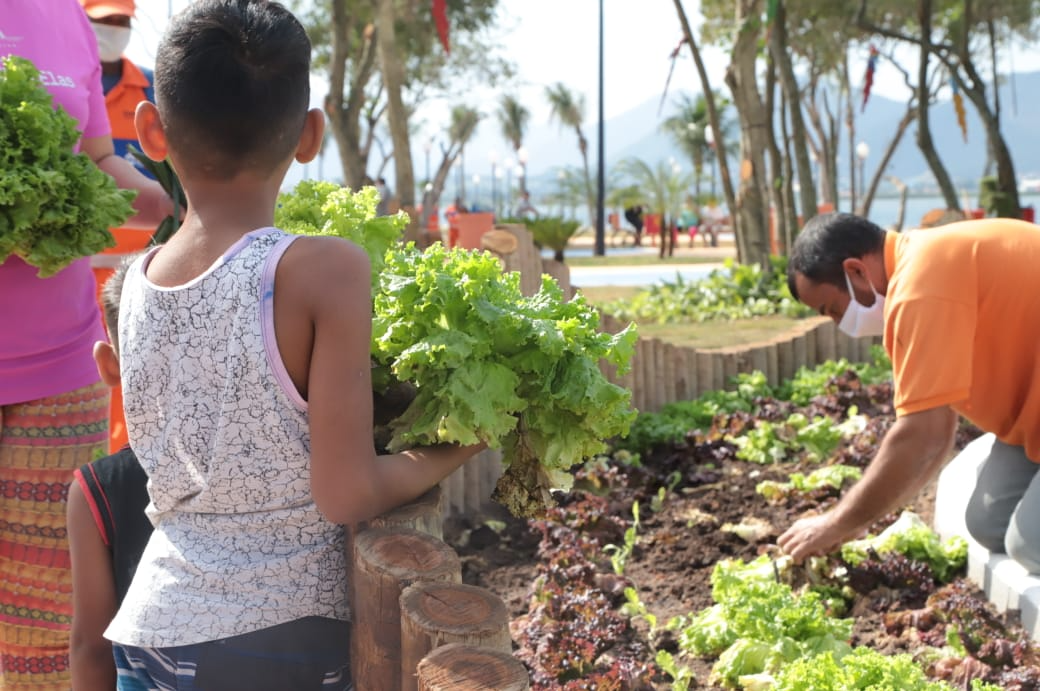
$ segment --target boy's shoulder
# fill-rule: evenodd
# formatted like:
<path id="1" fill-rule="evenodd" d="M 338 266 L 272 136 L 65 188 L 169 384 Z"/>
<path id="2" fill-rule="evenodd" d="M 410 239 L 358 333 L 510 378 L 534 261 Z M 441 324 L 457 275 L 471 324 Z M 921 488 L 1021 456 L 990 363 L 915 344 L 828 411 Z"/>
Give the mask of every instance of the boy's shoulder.
<path id="1" fill-rule="evenodd" d="M 292 273 L 298 281 L 313 283 L 327 281 L 330 275 L 342 277 L 344 271 L 352 273 L 370 270 L 370 260 L 365 250 L 353 242 L 336 236 L 300 236 L 295 238 L 279 260 L 278 273 Z"/>

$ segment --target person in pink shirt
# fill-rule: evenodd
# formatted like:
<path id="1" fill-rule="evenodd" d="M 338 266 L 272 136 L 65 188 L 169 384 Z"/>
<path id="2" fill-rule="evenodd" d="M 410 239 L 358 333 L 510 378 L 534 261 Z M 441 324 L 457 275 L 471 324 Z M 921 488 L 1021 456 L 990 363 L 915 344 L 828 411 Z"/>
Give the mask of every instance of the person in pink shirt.
<path id="1" fill-rule="evenodd" d="M 74 470 L 106 450 L 109 389 L 101 382 L 92 357 L 93 343 L 105 338 L 95 298 L 95 281 L 86 257 L 47 279 L 38 278 L 36 269 L 15 256 L 0 257 L 0 451 L 0 689 L 67 690 L 70 686 L 68 651 L 71 616 L 71 576 L 64 518 L 66 493 Z M 96 38 L 78 0 L 47 0 L 43 2 L 0 0 L 0 57 L 15 55 L 32 61 L 55 102 L 77 121 L 82 137 L 78 147 L 122 187 L 139 191 L 129 225 L 152 230 L 173 208 L 162 188 L 114 153 L 102 87 Z"/>

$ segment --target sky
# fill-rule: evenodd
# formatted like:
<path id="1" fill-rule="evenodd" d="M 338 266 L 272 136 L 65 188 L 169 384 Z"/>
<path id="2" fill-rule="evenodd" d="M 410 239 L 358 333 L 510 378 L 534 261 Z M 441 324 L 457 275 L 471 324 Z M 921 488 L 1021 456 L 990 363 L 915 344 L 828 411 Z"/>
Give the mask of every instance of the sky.
<path id="1" fill-rule="evenodd" d="M 599 0 L 500 0 L 501 20 L 495 31 L 503 55 L 516 63 L 519 81 L 508 89 L 530 109 L 532 126 L 548 123 L 550 112 L 544 94 L 545 86 L 559 82 L 585 97 L 587 121 L 595 124 L 598 114 Z M 673 0 L 604 0 L 604 114 L 608 120 L 649 99 L 662 97 L 672 64 L 670 56 L 682 37 Z M 128 56 L 147 67 L 154 63 L 154 49 L 169 14 L 189 5 L 188 0 L 138 0 L 137 16 Z M 678 91 L 701 92 L 700 81 L 688 49 L 684 47 L 674 69 L 668 89 L 670 101 Z M 901 74 L 881 59 L 874 81 L 873 92 L 900 101 L 908 96 Z M 440 102 L 419 113 L 426 131 L 416 136 L 419 142 L 447 127 L 449 103 Z M 728 58 L 722 51 L 702 45 L 701 49 L 713 88 L 725 91 L 723 77 Z M 489 115 L 495 109 L 501 92 L 477 89 L 461 99 Z M 1040 52 L 1018 50 L 1013 59 L 1014 68 L 1021 71 L 1040 69 Z M 867 57 L 867 48 L 854 57 L 851 69 L 854 83 L 861 84 Z M 326 87 L 320 75 L 312 79 L 313 103 L 319 106 Z M 699 23 L 698 2 L 687 0 L 682 4 L 695 28 Z M 478 132 L 486 147 L 506 149 L 505 141 L 487 144 L 488 134 Z M 911 69 L 917 62 L 911 50 L 902 57 Z M 538 172 L 533 160 L 530 172 Z M 594 139 L 594 128 L 587 134 Z"/>
<path id="2" fill-rule="evenodd" d="M 596 115 L 598 83 L 599 2 L 595 0 L 501 0 L 502 20 L 499 28 L 502 53 L 517 63 L 521 85 L 520 92 L 536 119 L 548 120 L 548 107 L 542 94 L 545 85 L 561 81 L 573 90 L 585 93 L 587 111 L 591 118 Z M 608 119 L 663 91 L 670 63 L 669 55 L 682 37 L 672 0 L 604 0 L 604 34 L 605 114 Z M 146 67 L 154 64 L 154 47 L 171 11 L 176 12 L 189 4 L 187 0 L 138 0 L 134 33 L 127 55 Z M 671 83 L 676 86 L 700 84 L 687 49 L 677 64 Z M 723 54 L 707 50 L 708 56 L 713 58 L 715 76 L 721 85 Z M 686 2 L 691 21 L 696 19 L 696 3 Z"/>

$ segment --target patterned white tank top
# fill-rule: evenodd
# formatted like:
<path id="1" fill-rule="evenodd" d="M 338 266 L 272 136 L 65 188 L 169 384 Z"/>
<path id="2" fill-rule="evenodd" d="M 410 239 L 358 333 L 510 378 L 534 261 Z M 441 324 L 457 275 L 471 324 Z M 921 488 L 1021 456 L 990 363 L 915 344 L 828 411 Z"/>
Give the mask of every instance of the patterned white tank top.
<path id="1" fill-rule="evenodd" d="M 149 477 L 149 515 L 156 529 L 145 551 L 129 592 L 105 636 L 116 642 L 143 647 L 179 646 L 239 635 L 309 615 L 348 619 L 343 528 L 325 520 L 316 508 L 310 490 L 308 409 L 288 377 L 279 353 L 273 327 L 274 272 L 280 257 L 294 238 L 273 227 L 250 232 L 197 279 L 173 288 L 155 286 L 143 272 L 154 251 L 139 259 L 128 269 L 118 321 L 125 414 L 132 446 Z"/>

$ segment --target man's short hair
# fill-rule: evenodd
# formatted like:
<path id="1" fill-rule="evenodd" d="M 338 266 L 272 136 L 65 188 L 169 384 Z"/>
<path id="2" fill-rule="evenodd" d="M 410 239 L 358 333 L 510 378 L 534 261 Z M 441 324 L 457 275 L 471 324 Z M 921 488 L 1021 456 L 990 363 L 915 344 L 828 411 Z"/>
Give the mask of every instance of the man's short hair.
<path id="1" fill-rule="evenodd" d="M 830 213 L 813 217 L 798 234 L 788 255 L 787 278 L 789 288 L 794 298 L 798 298 L 795 279 L 797 272 L 815 283 L 826 283 L 845 288 L 844 260 L 852 257 L 859 258 L 884 250 L 885 231 L 868 219 L 846 213 Z"/>
<path id="2" fill-rule="evenodd" d="M 264 173 L 292 155 L 304 125 L 310 97 L 309 79 L 311 44 L 301 23 L 279 3 L 263 0 L 197 0 L 173 18 L 157 49 L 155 75 L 156 101 L 170 145 L 186 168 L 196 175 L 225 180 L 248 168 Z"/>

